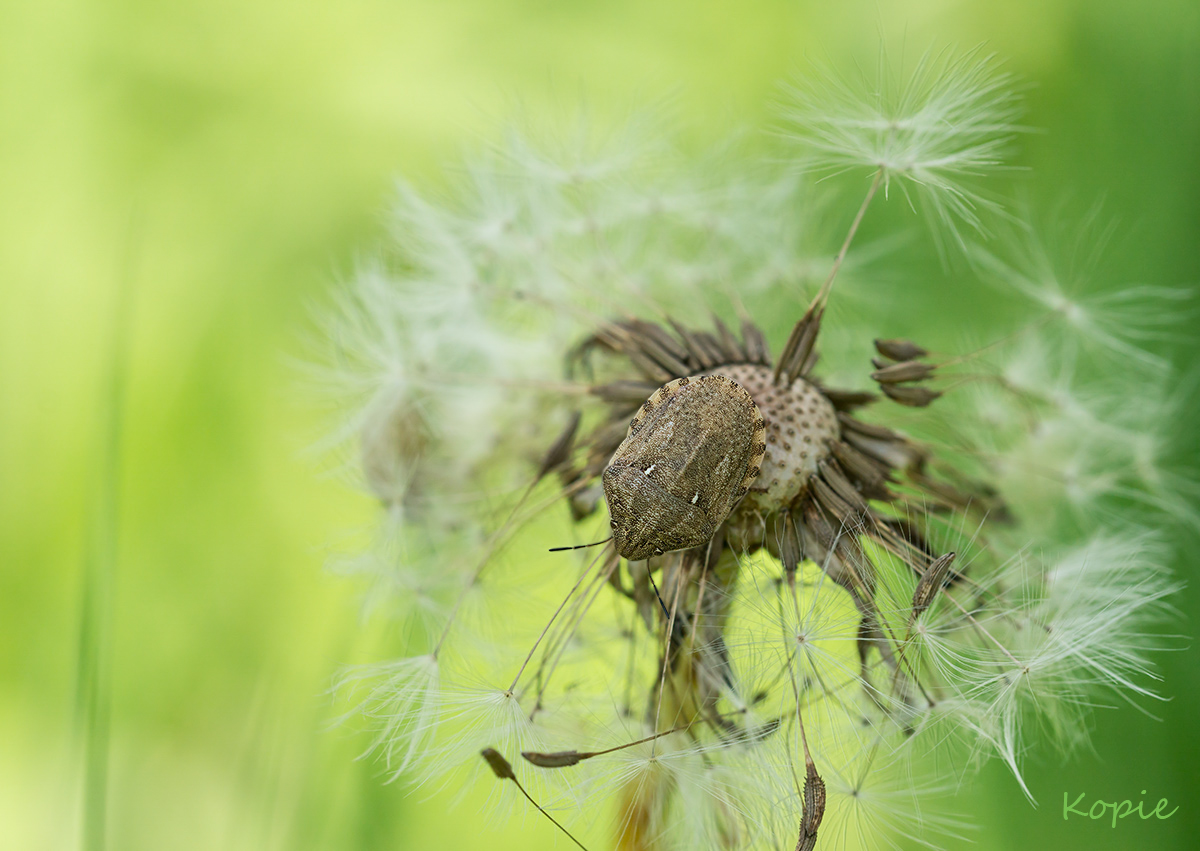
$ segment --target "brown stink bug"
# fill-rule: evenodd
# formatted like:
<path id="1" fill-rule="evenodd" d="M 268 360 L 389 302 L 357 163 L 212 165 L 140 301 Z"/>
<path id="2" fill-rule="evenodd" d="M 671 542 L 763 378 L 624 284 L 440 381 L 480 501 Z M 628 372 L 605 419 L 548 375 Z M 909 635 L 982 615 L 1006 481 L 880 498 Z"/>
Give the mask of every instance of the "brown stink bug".
<path id="1" fill-rule="evenodd" d="M 699 546 L 710 540 L 758 475 L 766 449 L 764 418 L 747 390 L 726 375 L 712 374 L 675 379 L 656 390 L 635 414 L 627 434 L 601 476 L 610 514 L 614 545 L 619 554 L 629 560 L 640 560 L 667 552 Z"/>

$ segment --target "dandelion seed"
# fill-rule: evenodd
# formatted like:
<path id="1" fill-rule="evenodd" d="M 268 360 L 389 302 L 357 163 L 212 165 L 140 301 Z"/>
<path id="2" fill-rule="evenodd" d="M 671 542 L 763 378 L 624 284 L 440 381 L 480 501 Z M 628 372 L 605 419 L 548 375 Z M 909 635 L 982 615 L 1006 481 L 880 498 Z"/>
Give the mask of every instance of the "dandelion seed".
<path id="1" fill-rule="evenodd" d="M 801 148 L 801 165 L 817 173 L 834 173 L 861 168 L 873 170 L 883 178 L 885 190 L 894 185 L 907 195 L 923 199 L 942 233 L 942 227 L 959 241 L 956 221 L 982 231 L 984 213 L 997 211 L 999 206 L 970 184 L 975 178 L 1002 165 L 1005 148 L 1020 129 L 1016 122 L 1020 110 L 1011 75 L 996 70 L 996 60 L 977 49 L 957 57 L 949 50 L 926 53 L 904 78 L 893 74 L 886 54 L 881 50 L 874 78 L 850 81 L 831 71 L 817 71 L 787 88 L 786 132 Z"/>
<path id="2" fill-rule="evenodd" d="M 374 727 L 371 749 L 382 752 L 388 770 L 393 779 L 402 775 L 421 757 L 437 730 L 441 697 L 439 664 L 434 656 L 421 656 L 395 661 L 377 666 L 367 666 L 346 673 L 334 689 L 353 695 L 364 686 L 368 691 L 355 707 Z"/>
<path id="3" fill-rule="evenodd" d="M 1168 367 L 1167 360 L 1147 347 L 1173 339 L 1173 330 L 1194 308 L 1189 305 L 1192 296 L 1184 289 L 1141 284 L 1114 288 L 1111 283 L 1099 280 L 1104 250 L 1112 227 L 1100 224 L 1101 208 L 1093 207 L 1071 225 L 1056 224 L 1042 225 L 1035 220 L 1006 235 L 999 249 L 972 245 L 968 254 L 985 282 L 1020 295 L 1043 308 L 1052 327 L 1058 331 L 1069 354 L 1080 347 L 1104 353 L 1127 372 L 1138 367 L 1160 372 Z"/>

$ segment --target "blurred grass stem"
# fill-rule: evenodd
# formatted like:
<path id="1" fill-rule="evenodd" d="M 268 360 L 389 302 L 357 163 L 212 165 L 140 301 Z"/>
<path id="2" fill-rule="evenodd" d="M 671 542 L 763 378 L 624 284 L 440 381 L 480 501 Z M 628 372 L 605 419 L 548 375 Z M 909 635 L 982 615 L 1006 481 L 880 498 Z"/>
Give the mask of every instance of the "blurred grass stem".
<path id="1" fill-rule="evenodd" d="M 112 667 L 112 631 L 120 517 L 119 511 L 121 455 L 133 289 L 133 238 L 128 243 L 117 286 L 105 388 L 99 401 L 97 418 L 101 428 L 100 467 L 92 504 L 89 538 L 83 558 L 83 593 L 81 603 L 74 714 L 76 740 L 82 750 L 82 816 L 80 847 L 86 851 L 102 851 L 106 846 Z"/>

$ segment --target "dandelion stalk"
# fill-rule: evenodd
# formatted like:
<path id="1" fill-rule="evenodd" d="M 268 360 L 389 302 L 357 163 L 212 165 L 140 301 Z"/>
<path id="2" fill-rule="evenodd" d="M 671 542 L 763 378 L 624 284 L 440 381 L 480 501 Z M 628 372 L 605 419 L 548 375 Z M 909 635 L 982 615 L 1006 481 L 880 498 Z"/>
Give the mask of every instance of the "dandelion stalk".
<path id="1" fill-rule="evenodd" d="M 807 358 L 821 321 L 827 300 L 834 281 L 869 206 L 883 180 L 885 173 L 884 167 L 880 167 L 876 172 L 868 191 L 859 207 L 827 277 L 810 304 L 803 317 L 796 323 L 775 369 L 774 380 L 778 384 L 786 366 L 795 360 L 795 352 L 803 346 L 806 336 L 810 339 L 809 346 L 799 361 L 802 365 Z"/>
<path id="2" fill-rule="evenodd" d="M 481 754 L 498 779 L 506 779 L 512 781 L 525 799 L 547 818 L 579 848 L 587 851 L 586 847 L 530 796 L 516 776 L 507 760 L 494 749 L 488 748 L 483 750 Z"/>
<path id="3" fill-rule="evenodd" d="M 834 281 L 868 208 L 884 179 L 885 171 L 882 165 L 876 172 L 868 190 L 853 220 L 827 277 L 814 300 L 814 304 L 822 306 L 826 303 Z"/>

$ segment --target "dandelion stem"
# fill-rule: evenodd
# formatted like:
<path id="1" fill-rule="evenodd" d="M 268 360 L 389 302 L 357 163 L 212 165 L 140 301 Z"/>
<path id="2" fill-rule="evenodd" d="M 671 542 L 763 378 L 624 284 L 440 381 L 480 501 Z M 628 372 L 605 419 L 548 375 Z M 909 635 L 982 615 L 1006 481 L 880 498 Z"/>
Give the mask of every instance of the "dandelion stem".
<path id="1" fill-rule="evenodd" d="M 593 579 L 593 588 L 585 591 L 580 602 L 572 624 L 551 641 L 551 645 L 544 653 L 536 675 L 540 683 L 535 702 L 535 711 L 541 706 L 543 697 L 560 660 L 570 644 L 569 640 L 585 616 L 603 588 L 619 565 L 620 561 L 615 552 L 610 554 L 606 567 Z M 548 668 L 547 660 L 553 656 Z"/>
<path id="2" fill-rule="evenodd" d="M 957 600 L 953 596 L 946 594 L 945 596 L 964 616 L 969 622 L 1001 650 L 1015 665 L 1022 666 L 1021 662 L 997 639 Z"/>
<path id="3" fill-rule="evenodd" d="M 511 766 L 505 758 L 492 748 L 485 748 L 481 754 L 498 779 L 503 779 L 511 780 L 526 799 L 531 804 L 565 834 L 573 843 L 584 851 L 589 851 L 586 847 L 529 795 L 515 775 Z"/>
<path id="4" fill-rule="evenodd" d="M 535 478 L 526 488 L 509 513 L 506 519 L 487 541 L 483 554 L 476 566 L 470 580 L 456 600 L 441 634 L 430 655 L 436 659 L 451 630 L 456 618 L 470 591 L 477 583 L 499 546 L 505 534 L 510 531 L 510 524 L 525 504 L 540 478 Z M 564 489 L 563 493 L 556 496 L 548 504 L 552 504 L 569 495 L 574 490 L 580 489 L 587 482 L 577 482 L 572 486 Z"/>
<path id="5" fill-rule="evenodd" d="M 827 278 L 813 301 L 812 306 L 824 306 L 835 278 L 869 206 L 883 181 L 884 170 L 881 166 L 877 171 L 865 197 L 856 214 Z"/>
<path id="6" fill-rule="evenodd" d="M 549 769 L 573 766 L 583 761 L 617 752 L 678 733 L 690 731 L 699 719 L 694 717 L 684 724 L 628 742 L 598 751 L 582 752 L 572 750 L 550 753 L 526 751 L 521 754 L 524 759 L 537 767 Z M 725 713 L 714 714 L 711 719 L 719 721 L 746 714 L 745 708 Z M 768 729 L 772 729 L 768 724 Z"/>
<path id="7" fill-rule="evenodd" d="M 850 227 L 825 281 L 800 320 L 794 326 L 775 367 L 774 379 L 777 385 L 786 374 L 788 383 L 806 372 L 820 328 L 829 292 L 867 209 L 882 182 L 884 169 L 880 167 Z"/>
<path id="8" fill-rule="evenodd" d="M 571 396 L 593 396 L 593 387 L 589 384 L 574 382 L 567 382 L 531 379 L 518 379 L 502 377 L 490 377 L 489 380 L 497 386 L 523 390 L 531 390 L 549 393 L 558 393 Z M 448 384 L 459 384 L 470 387 L 480 380 L 477 374 L 461 372 L 438 371 L 427 374 L 421 380 L 422 385 L 432 390 L 436 390 Z"/>
<path id="9" fill-rule="evenodd" d="M 658 685 L 658 694 L 655 709 L 655 722 L 654 729 L 660 729 L 661 712 L 666 680 L 671 658 L 671 644 L 676 614 L 682 593 L 682 585 L 685 580 L 680 571 L 675 574 L 675 586 L 671 609 L 667 619 L 664 633 L 662 669 Z M 659 600 L 661 606 L 662 600 L 660 595 Z"/>
<path id="10" fill-rule="evenodd" d="M 579 578 L 566 595 L 546 624 L 527 655 L 508 690 L 510 692 L 514 691 L 520 679 L 544 638 L 561 613 L 563 609 L 591 572 L 591 567 L 582 572 Z"/>
<path id="11" fill-rule="evenodd" d="M 686 660 L 691 658 L 694 651 L 696 636 L 699 630 L 701 620 L 703 616 L 703 605 L 709 572 L 707 563 L 699 581 L 697 597 L 690 626 L 687 647 L 682 658 Z"/>

